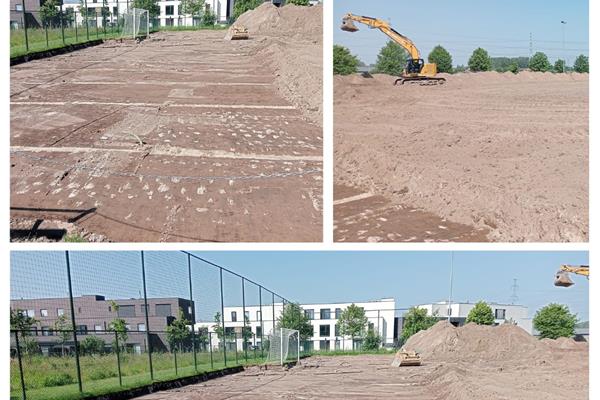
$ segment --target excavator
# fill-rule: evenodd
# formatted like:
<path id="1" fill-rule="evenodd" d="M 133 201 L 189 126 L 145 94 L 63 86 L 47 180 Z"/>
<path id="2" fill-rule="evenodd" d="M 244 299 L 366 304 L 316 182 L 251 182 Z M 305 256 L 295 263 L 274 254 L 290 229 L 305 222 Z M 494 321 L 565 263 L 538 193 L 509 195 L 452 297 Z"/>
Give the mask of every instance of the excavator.
<path id="1" fill-rule="evenodd" d="M 584 276 L 589 279 L 589 265 L 561 265 L 559 270 L 555 275 L 554 285 L 560 287 L 569 287 L 575 284 L 574 283 L 569 276 L 571 273 Z"/>
<path id="2" fill-rule="evenodd" d="M 437 71 L 437 65 L 434 63 L 425 63 L 421 57 L 418 49 L 410 39 L 394 30 L 387 22 L 379 19 L 347 13 L 342 20 L 341 29 L 348 32 L 355 32 L 359 30 L 354 22 L 362 23 L 368 26 L 372 29 L 378 29 L 388 36 L 391 40 L 398 44 L 406 50 L 410 57 L 407 61 L 404 71 L 394 84 L 414 83 L 418 83 L 422 85 L 427 85 L 444 84 L 446 78 L 436 77 Z"/>

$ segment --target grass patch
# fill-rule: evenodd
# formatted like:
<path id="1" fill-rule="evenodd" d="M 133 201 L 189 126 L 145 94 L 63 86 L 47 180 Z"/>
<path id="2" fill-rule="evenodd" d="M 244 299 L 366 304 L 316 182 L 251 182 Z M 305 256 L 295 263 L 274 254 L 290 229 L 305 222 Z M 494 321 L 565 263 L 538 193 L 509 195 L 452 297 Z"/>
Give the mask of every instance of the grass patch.
<path id="1" fill-rule="evenodd" d="M 63 237 L 63 241 L 66 242 L 71 242 L 78 243 L 87 242 L 87 240 L 82 236 L 78 234 L 68 234 Z"/>
<path id="2" fill-rule="evenodd" d="M 380 354 L 394 354 L 398 350 L 393 349 L 389 349 L 381 348 L 382 349 L 370 350 L 366 351 L 360 350 L 342 350 L 320 351 L 311 351 L 306 353 L 306 355 L 311 356 L 317 356 L 315 355 L 324 356 L 353 356 L 369 354 L 375 355 Z"/>

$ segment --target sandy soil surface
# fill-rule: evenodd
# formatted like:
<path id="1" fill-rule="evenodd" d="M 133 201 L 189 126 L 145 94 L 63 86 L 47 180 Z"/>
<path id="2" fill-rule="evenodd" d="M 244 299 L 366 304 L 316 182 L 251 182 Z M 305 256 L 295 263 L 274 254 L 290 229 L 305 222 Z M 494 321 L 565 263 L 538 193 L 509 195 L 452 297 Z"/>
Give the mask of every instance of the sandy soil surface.
<path id="1" fill-rule="evenodd" d="M 489 73 L 446 75 L 447 84 L 438 86 L 393 86 L 394 77 L 378 75 L 371 79 L 358 76 L 334 77 L 335 182 L 338 186 L 382 196 L 391 204 L 423 211 L 471 230 L 474 238 L 481 239 L 481 232 L 491 241 L 588 241 L 588 74 L 549 74 L 524 72 L 517 75 Z M 374 207 L 366 204 L 362 210 L 348 213 L 335 206 L 336 240 L 365 240 L 373 234 L 357 235 L 359 231 L 369 230 L 376 221 L 372 217 L 356 222 L 358 215 Z M 406 232 L 409 228 L 399 223 L 377 234 L 382 240 L 399 241 L 416 235 Z M 425 239 L 446 240 L 462 236 L 446 230 L 443 236 L 422 235 Z M 421 230 L 433 232 L 439 221 L 433 220 Z M 385 219 L 396 214 L 394 210 L 378 209 Z"/>
<path id="2" fill-rule="evenodd" d="M 259 54 L 270 44 L 270 40 L 225 41 L 223 31 L 161 32 L 138 44 L 113 42 L 60 56 L 11 67 L 11 218 L 20 229 L 26 221 L 42 220 L 51 229 L 54 221 L 74 222 L 79 230 L 113 241 L 319 241 L 322 235 L 322 129 L 298 107 L 282 96 L 274 75 L 277 66 Z"/>

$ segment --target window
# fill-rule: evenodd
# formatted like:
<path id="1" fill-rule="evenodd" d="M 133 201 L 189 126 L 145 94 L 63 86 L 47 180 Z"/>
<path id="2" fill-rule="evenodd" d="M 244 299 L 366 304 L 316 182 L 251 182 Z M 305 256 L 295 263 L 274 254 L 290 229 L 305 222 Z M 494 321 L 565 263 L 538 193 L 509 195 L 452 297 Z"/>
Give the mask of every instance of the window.
<path id="1" fill-rule="evenodd" d="M 40 312 L 40 316 L 43 317 L 48 317 L 48 310 L 46 309 L 41 309 Z"/>
<path id="2" fill-rule="evenodd" d="M 165 15 L 171 16 L 174 15 L 174 7 L 173 5 L 169 5 L 165 7 Z"/>
<path id="3" fill-rule="evenodd" d="M 340 336 L 339 325 L 340 324 L 335 324 L 335 336 Z"/>
<path id="4" fill-rule="evenodd" d="M 256 314 L 256 320 L 259 321 L 263 318 L 262 317 L 261 311 L 257 311 Z"/>
<path id="5" fill-rule="evenodd" d="M 320 319 L 330 319 L 331 317 L 330 309 L 321 309 L 320 312 Z"/>
<path id="6" fill-rule="evenodd" d="M 102 325 L 96 325 L 95 324 L 94 329 L 96 332 L 100 332 L 104 330 Z"/>
<path id="7" fill-rule="evenodd" d="M 233 322 L 237 322 L 237 312 L 233 311 L 231 313 L 231 321 Z"/>
<path id="8" fill-rule="evenodd" d="M 135 312 L 135 306 L 133 305 L 120 305 L 118 311 L 118 316 L 121 317 L 135 317 L 136 313 Z"/>
<path id="9" fill-rule="evenodd" d="M 314 320 L 314 310 L 312 309 L 307 309 L 303 311 L 305 315 L 309 320 Z"/>
<path id="10" fill-rule="evenodd" d="M 77 328 L 77 333 L 81 335 L 87 335 L 88 329 L 87 330 L 87 325 L 78 325 Z"/>
<path id="11" fill-rule="evenodd" d="M 141 332 L 145 332 L 146 331 L 146 327 L 145 323 L 138 323 L 137 326 L 137 330 Z"/>
<path id="12" fill-rule="evenodd" d="M 209 329 L 204 327 L 200 327 L 202 328 L 199 328 L 198 332 L 200 336 L 208 336 L 209 334 Z"/>
<path id="13" fill-rule="evenodd" d="M 23 11 L 22 4 L 16 4 L 15 9 L 17 11 Z"/>
<path id="14" fill-rule="evenodd" d="M 157 304 L 155 308 L 156 314 L 156 316 L 161 316 L 165 317 L 172 316 L 171 304 Z"/>
<path id="15" fill-rule="evenodd" d="M 319 350 L 324 350 L 329 351 L 330 349 L 330 341 L 328 340 L 321 340 L 319 344 L 320 347 Z"/>
<path id="16" fill-rule="evenodd" d="M 131 330 L 131 326 L 130 324 L 126 324 L 125 327 L 126 331 L 130 331 Z"/>
<path id="17" fill-rule="evenodd" d="M 320 325 L 319 328 L 319 333 L 321 337 L 326 337 L 330 336 L 330 325 Z"/>
<path id="18" fill-rule="evenodd" d="M 113 9 L 112 14 L 116 16 L 118 13 L 118 8 L 117 6 L 113 6 Z"/>
<path id="19" fill-rule="evenodd" d="M 256 335 L 257 337 L 261 337 L 262 335 L 262 328 L 261 326 L 257 326 L 256 329 Z"/>
<path id="20" fill-rule="evenodd" d="M 145 314 L 146 310 L 149 310 L 149 307 L 147 305 L 143 304 L 142 305 L 141 303 L 140 308 L 141 315 L 145 315 L 143 316 L 147 315 Z"/>
<path id="21" fill-rule="evenodd" d="M 30 309 L 26 311 L 26 316 L 31 317 L 31 318 L 35 317 L 35 311 L 36 310 Z"/>
<path id="22" fill-rule="evenodd" d="M 52 329 L 46 326 L 47 327 L 41 327 L 41 330 L 42 336 L 52 336 L 53 334 Z"/>
<path id="23" fill-rule="evenodd" d="M 233 327 L 226 327 L 225 330 L 225 336 L 229 337 L 233 337 L 235 333 L 235 328 Z"/>
<path id="24" fill-rule="evenodd" d="M 245 320 L 249 321 L 250 319 L 250 313 L 251 312 L 247 311 L 243 314 L 245 315 Z"/>
<path id="25" fill-rule="evenodd" d="M 340 319 L 342 311 L 341 308 L 336 308 L 335 311 L 335 317 L 336 319 Z"/>
<path id="26" fill-rule="evenodd" d="M 64 309 L 60 308 L 58 308 L 57 311 L 57 316 L 63 316 L 64 314 Z"/>
<path id="27" fill-rule="evenodd" d="M 496 309 L 495 312 L 495 319 L 505 319 L 506 310 L 504 309 Z"/>

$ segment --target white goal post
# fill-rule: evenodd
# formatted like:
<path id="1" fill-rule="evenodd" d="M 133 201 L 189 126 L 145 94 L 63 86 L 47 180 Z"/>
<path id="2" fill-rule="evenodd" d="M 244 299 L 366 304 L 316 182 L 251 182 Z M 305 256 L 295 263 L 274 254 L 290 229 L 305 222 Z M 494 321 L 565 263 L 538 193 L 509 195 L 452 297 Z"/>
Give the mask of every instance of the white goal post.
<path id="1" fill-rule="evenodd" d="M 122 37 L 135 39 L 139 37 L 149 37 L 149 14 L 148 10 L 142 9 L 134 8 L 123 14 L 123 26 Z"/>
<path id="2" fill-rule="evenodd" d="M 300 359 L 300 340 L 299 331 L 297 330 L 282 328 L 275 328 L 268 337 L 269 343 L 269 349 L 266 363 L 276 363 L 283 365 L 288 362 L 294 361 L 299 363 Z"/>

